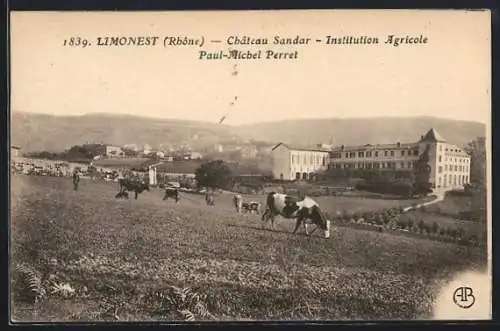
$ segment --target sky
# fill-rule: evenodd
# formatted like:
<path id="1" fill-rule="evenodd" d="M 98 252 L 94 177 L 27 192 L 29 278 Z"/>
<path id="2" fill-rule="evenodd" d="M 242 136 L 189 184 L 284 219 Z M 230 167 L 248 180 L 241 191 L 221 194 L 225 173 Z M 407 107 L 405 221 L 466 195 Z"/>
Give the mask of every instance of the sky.
<path id="1" fill-rule="evenodd" d="M 386 116 L 430 116 L 490 123 L 491 108 L 490 12 L 438 11 L 309 11 L 274 12 L 132 13 L 15 12 L 11 14 L 11 110 L 62 115 L 93 113 L 121 113 L 152 117 L 195 120 L 216 122 L 226 114 L 225 124 L 234 125 L 299 118 L 344 118 Z M 292 38 L 298 35 L 314 40 L 309 46 L 244 45 L 231 47 L 244 50 L 298 51 L 298 59 L 291 60 L 198 60 L 198 51 L 228 51 L 227 38 L 234 35 L 273 39 L 275 35 Z M 97 36 L 159 36 L 160 45 L 156 47 L 96 47 Z M 379 45 L 329 45 L 314 43 L 315 39 L 325 39 L 328 34 L 335 37 L 350 36 L 379 37 Z M 205 39 L 204 47 L 163 47 L 164 36 L 191 36 Z M 427 36 L 427 44 L 391 46 L 383 43 L 390 34 L 402 36 Z M 86 38 L 93 44 L 89 47 L 63 47 L 64 39 L 74 36 Z M 213 39 L 222 40 L 217 44 L 209 43 Z"/>

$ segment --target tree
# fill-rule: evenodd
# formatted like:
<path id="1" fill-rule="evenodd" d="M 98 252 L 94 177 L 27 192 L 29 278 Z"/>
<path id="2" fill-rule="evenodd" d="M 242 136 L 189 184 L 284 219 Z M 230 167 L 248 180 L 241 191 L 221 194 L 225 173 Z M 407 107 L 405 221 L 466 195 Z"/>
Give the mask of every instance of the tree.
<path id="1" fill-rule="evenodd" d="M 428 144 L 426 148 L 419 158 L 415 163 L 414 170 L 414 187 L 415 193 L 427 195 L 430 191 L 431 187 L 430 180 L 430 176 L 431 168 L 429 164 L 429 150 L 430 146 Z"/>
<path id="2" fill-rule="evenodd" d="M 213 160 L 215 161 L 204 162 L 200 167 L 196 169 L 195 176 L 197 183 L 197 187 L 207 187 L 212 189 L 219 188 L 223 189 L 231 186 L 232 180 L 233 175 L 231 170 L 225 162 L 221 160 Z"/>
<path id="3" fill-rule="evenodd" d="M 470 189 L 473 193 L 472 204 L 472 210 L 484 210 L 484 219 L 486 219 L 486 193 L 487 186 L 486 179 L 486 153 L 485 138 L 479 138 L 474 141 L 470 142 L 468 146 L 468 151 L 471 155 L 470 168 L 470 182 L 472 186 Z"/>

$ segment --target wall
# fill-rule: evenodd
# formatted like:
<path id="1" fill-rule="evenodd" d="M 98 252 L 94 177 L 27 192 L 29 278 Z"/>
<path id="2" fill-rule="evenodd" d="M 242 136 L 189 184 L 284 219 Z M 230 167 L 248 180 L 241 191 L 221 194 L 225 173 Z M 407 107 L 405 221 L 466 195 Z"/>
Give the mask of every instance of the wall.
<path id="1" fill-rule="evenodd" d="M 293 180 L 294 178 L 292 175 L 290 167 L 290 152 L 288 148 L 284 145 L 280 145 L 272 152 L 272 156 L 273 164 L 272 169 L 273 179 L 281 179 L 281 175 L 283 175 L 283 180 Z"/>

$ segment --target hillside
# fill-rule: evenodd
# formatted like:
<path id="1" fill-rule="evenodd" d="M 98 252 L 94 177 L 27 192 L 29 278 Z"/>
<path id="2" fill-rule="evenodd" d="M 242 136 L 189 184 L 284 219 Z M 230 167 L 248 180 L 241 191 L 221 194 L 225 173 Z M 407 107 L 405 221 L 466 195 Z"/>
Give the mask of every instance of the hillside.
<path id="1" fill-rule="evenodd" d="M 479 136 L 485 136 L 485 124 L 429 117 L 348 119 L 326 119 L 294 120 L 238 126 L 219 125 L 214 123 L 177 120 L 157 119 L 126 115 L 97 114 L 77 116 L 57 116 L 17 112 L 12 114 L 11 129 L 11 141 L 22 148 L 23 152 L 49 150 L 47 151 L 61 151 L 74 145 L 90 142 L 98 142 L 121 145 L 133 143 L 140 145 L 147 144 L 156 149 L 161 143 L 165 146 L 189 143 L 194 149 L 212 146 L 216 143 L 242 142 L 243 138 L 267 141 L 271 144 L 282 142 L 301 145 L 332 142 L 345 145 L 372 143 L 410 142 L 416 140 L 429 129 L 433 127 L 451 143 L 465 144 Z"/>
<path id="2" fill-rule="evenodd" d="M 327 143 L 353 145 L 370 143 L 375 144 L 379 143 L 410 142 L 415 141 L 428 130 L 433 127 L 448 141 L 458 144 L 465 144 L 479 136 L 484 136 L 486 128 L 483 123 L 460 121 L 421 116 L 423 117 L 400 118 L 378 117 L 371 118 L 331 119 L 310 119 L 292 120 L 239 126 L 238 131 L 242 136 L 257 137 L 263 140 L 277 142 L 283 142 L 295 144 L 306 144 Z"/>
<path id="3" fill-rule="evenodd" d="M 24 152 L 45 150 L 52 151 L 62 151 L 72 146 L 90 142 L 124 145 L 134 143 L 140 145 L 148 144 L 155 149 L 161 144 L 167 145 L 189 143 L 192 147 L 199 148 L 212 145 L 217 142 L 238 141 L 238 136 L 232 133 L 233 129 L 227 126 L 212 123 L 177 120 L 157 119 L 126 115 L 95 114 L 78 116 L 54 116 L 50 115 L 16 112 L 11 115 L 11 139 L 12 143 L 20 146 Z"/>

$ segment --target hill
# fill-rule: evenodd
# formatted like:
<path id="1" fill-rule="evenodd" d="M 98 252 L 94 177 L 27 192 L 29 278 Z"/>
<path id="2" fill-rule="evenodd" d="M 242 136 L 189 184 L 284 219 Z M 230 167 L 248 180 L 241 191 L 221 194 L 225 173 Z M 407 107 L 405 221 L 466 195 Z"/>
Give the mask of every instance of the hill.
<path id="1" fill-rule="evenodd" d="M 147 144 L 156 149 L 160 144 L 168 145 L 189 143 L 193 148 L 202 148 L 218 142 L 239 141 L 239 136 L 233 133 L 233 129 L 227 126 L 213 123 L 178 120 L 158 119 L 127 115 L 93 114 L 78 116 L 58 116 L 20 112 L 14 112 L 11 117 L 11 139 L 12 143 L 20 146 L 24 152 L 45 150 L 50 151 L 62 151 L 74 145 L 78 145 L 88 142 L 122 145 L 134 143 L 140 146 Z"/>
<path id="2" fill-rule="evenodd" d="M 94 114 L 78 116 L 58 116 L 20 112 L 16 112 L 12 114 L 11 129 L 11 141 L 22 148 L 23 152 L 38 151 L 62 151 L 67 148 L 87 142 L 107 143 L 121 145 L 132 143 L 139 145 L 148 144 L 152 147 L 187 144 L 196 149 L 212 146 L 216 143 L 242 143 L 244 139 L 254 139 L 272 144 L 282 142 L 301 145 L 332 142 L 347 145 L 373 143 L 411 142 L 416 140 L 429 129 L 433 127 L 451 143 L 465 144 L 479 136 L 484 136 L 486 128 L 482 123 L 451 120 L 432 117 L 391 118 L 376 117 L 360 119 L 356 118 L 346 119 L 304 119 L 236 126 L 219 125 L 214 123 L 178 120 L 158 119 L 127 115 Z"/>
<path id="3" fill-rule="evenodd" d="M 332 142 L 334 144 L 356 145 L 370 143 L 375 144 L 379 143 L 412 142 L 417 140 L 431 128 L 435 128 L 447 141 L 458 144 L 465 144 L 479 136 L 485 136 L 486 126 L 481 123 L 454 120 L 423 116 L 406 118 L 384 117 L 339 119 L 334 118 L 326 119 L 305 119 L 253 124 L 238 127 L 238 131 L 242 136 L 257 137 L 262 140 L 295 144 L 311 144 Z"/>

